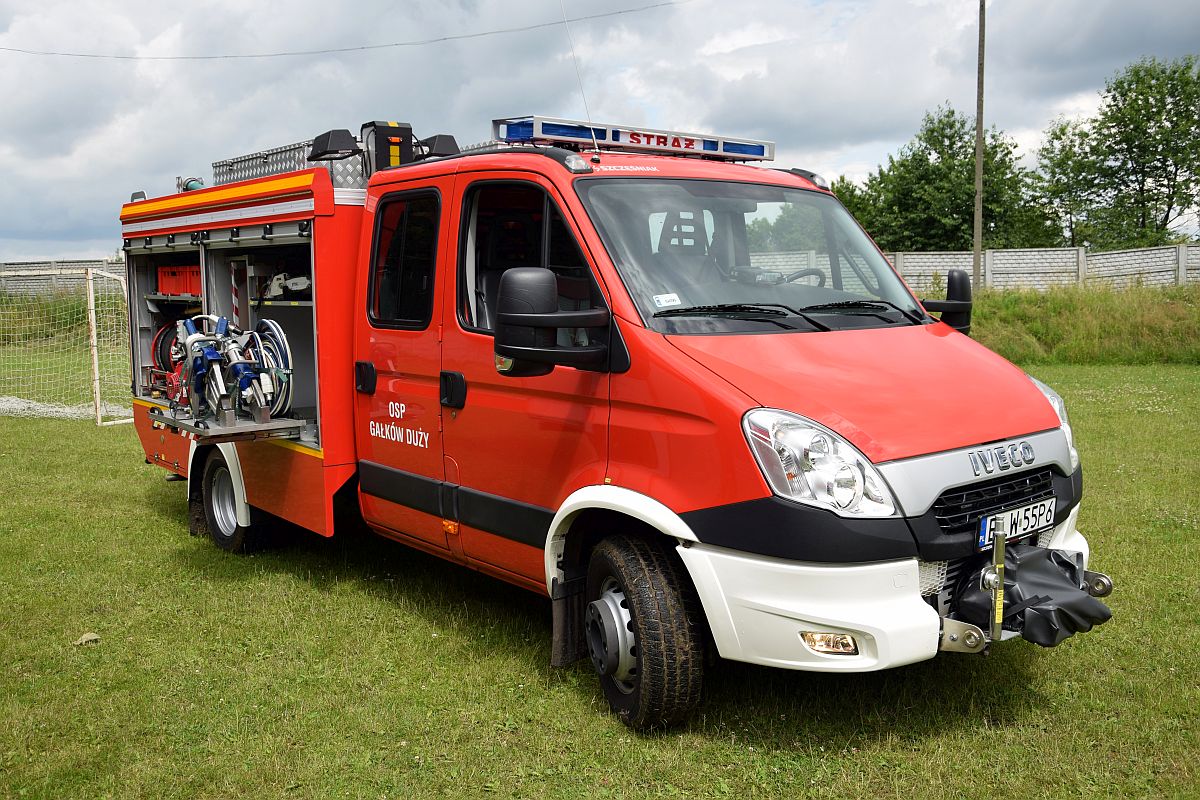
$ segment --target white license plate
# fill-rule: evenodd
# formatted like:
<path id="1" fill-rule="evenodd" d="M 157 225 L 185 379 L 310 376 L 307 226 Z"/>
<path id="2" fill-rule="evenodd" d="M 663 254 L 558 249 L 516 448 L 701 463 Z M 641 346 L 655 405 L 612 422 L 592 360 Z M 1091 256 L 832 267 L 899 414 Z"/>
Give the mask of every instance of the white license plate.
<path id="1" fill-rule="evenodd" d="M 1006 541 L 1020 538 L 1026 534 L 1052 527 L 1055 509 L 1056 498 L 1052 497 L 1034 503 L 981 518 L 978 531 L 977 546 L 979 550 L 990 549 L 997 535 L 1003 535 Z"/>

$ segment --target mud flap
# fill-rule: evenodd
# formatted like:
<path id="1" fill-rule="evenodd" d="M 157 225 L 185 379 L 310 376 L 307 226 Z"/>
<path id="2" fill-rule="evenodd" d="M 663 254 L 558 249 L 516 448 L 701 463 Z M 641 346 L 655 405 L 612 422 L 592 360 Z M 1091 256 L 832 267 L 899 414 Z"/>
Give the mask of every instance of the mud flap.
<path id="1" fill-rule="evenodd" d="M 1004 556 L 1004 599 L 1003 630 L 1017 632 L 1027 640 L 1044 647 L 1053 647 L 1076 633 L 1086 632 L 1110 619 L 1112 614 L 1109 608 L 1090 594 L 1080 554 L 1023 544 L 1010 546 Z M 966 575 L 958 595 L 954 618 L 988 630 L 992 614 L 992 593 L 981 587 L 981 576 L 987 566 Z"/>
<path id="2" fill-rule="evenodd" d="M 551 667 L 565 667 L 587 656 L 587 651 L 584 636 L 583 618 L 585 605 L 584 582 L 582 576 L 560 583 L 556 577 L 552 585 L 552 634 Z"/>

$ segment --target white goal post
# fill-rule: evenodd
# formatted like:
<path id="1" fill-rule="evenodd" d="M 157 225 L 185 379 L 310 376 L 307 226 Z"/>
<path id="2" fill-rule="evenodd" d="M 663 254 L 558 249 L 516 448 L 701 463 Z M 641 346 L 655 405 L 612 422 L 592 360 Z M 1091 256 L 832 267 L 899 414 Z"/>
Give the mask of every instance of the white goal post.
<path id="1" fill-rule="evenodd" d="M 94 419 L 98 426 L 131 422 L 130 385 L 131 375 L 125 278 L 120 263 L 95 262 L 103 266 L 59 266 L 51 268 L 17 265 L 0 265 L 0 415 Z"/>

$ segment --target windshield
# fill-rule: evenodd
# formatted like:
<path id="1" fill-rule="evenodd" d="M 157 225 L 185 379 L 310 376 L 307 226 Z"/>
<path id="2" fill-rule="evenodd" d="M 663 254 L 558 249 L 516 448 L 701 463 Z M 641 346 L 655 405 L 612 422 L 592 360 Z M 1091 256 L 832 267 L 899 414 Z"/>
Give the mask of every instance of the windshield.
<path id="1" fill-rule="evenodd" d="M 793 330 L 810 331 L 920 324 L 930 321 L 886 261 L 840 203 L 826 194 L 771 185 L 699 180 L 621 179 L 583 179 L 576 183 L 582 199 L 647 326 L 665 333 L 718 333 Z"/>

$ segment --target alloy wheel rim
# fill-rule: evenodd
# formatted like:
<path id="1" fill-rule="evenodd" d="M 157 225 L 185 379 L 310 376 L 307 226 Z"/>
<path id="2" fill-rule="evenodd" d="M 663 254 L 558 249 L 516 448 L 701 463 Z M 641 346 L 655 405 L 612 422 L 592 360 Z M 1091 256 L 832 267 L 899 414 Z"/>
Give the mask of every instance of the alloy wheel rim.
<path id="1" fill-rule="evenodd" d="M 222 466 L 214 471 L 211 485 L 212 507 L 213 516 L 220 535 L 226 538 L 232 537 L 236 531 L 237 525 L 236 505 L 231 474 L 226 467 Z"/>

